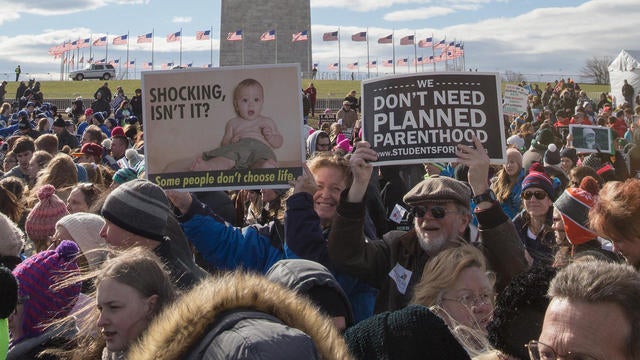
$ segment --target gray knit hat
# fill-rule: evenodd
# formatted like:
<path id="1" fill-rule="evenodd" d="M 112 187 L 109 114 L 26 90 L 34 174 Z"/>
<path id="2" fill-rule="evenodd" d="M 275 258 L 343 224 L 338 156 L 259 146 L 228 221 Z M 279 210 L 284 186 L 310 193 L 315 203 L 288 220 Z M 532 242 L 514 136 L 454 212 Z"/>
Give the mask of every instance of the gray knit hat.
<path id="1" fill-rule="evenodd" d="M 168 204 L 168 200 L 162 188 L 146 180 L 137 179 L 125 183 L 116 188 L 107 198 L 101 210 L 101 215 L 107 220 L 127 231 L 154 240 L 163 241 L 168 218 L 170 211 Z"/>
<path id="2" fill-rule="evenodd" d="M 469 187 L 466 183 L 449 177 L 436 175 L 428 178 L 422 181 L 415 186 L 403 197 L 403 201 L 408 205 L 413 206 L 418 205 L 424 202 L 435 202 L 454 201 L 468 208 L 470 205 L 471 195 L 471 191 Z"/>

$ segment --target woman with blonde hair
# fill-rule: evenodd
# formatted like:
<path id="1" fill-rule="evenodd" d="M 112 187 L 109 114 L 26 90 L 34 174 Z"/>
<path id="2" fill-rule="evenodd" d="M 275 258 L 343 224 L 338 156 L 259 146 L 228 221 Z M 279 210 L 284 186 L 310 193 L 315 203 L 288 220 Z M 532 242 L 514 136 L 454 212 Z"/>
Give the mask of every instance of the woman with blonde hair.
<path id="1" fill-rule="evenodd" d="M 522 184 L 525 174 L 522 164 L 522 155 L 517 149 L 511 148 L 507 150 L 507 161 L 500 169 L 491 185 L 491 187 L 495 194 L 497 199 L 506 215 L 513 219 L 520 210 L 521 204 L 520 196 L 522 189 Z"/>
<path id="2" fill-rule="evenodd" d="M 78 182 L 78 172 L 72 158 L 65 154 L 56 154 L 47 165 L 40 173 L 35 185 L 31 191 L 30 199 L 29 203 L 32 204 L 37 199 L 36 194 L 39 188 L 46 184 L 53 185 L 56 189 L 56 194 L 64 201 L 66 201 L 70 192 L 72 187 Z"/>
<path id="3" fill-rule="evenodd" d="M 45 168 L 48 163 L 50 162 L 53 157 L 51 154 L 43 150 L 39 150 L 34 152 L 29 163 L 28 173 L 29 175 L 30 185 L 34 185 L 36 182 L 40 171 Z"/>
<path id="4" fill-rule="evenodd" d="M 176 298 L 176 290 L 164 265 L 157 255 L 144 247 L 136 247 L 117 254 L 105 261 L 99 269 L 83 275 L 63 280 L 59 286 L 63 286 L 67 283 L 95 279 L 95 294 L 91 295 L 93 301 L 89 302 L 88 308 L 89 314 L 79 320 L 79 331 L 72 344 L 66 345 L 71 351 L 53 350 L 47 351 L 47 355 L 53 353 L 62 358 L 71 359 L 126 359 L 125 353 L 138 341 L 154 318 L 159 313 Z"/>
<path id="5" fill-rule="evenodd" d="M 412 303 L 429 307 L 434 313 L 441 317 L 448 326 L 453 334 L 470 355 L 474 356 L 486 351 L 490 348 L 487 338 L 487 328 L 493 312 L 495 296 L 494 288 L 495 278 L 493 274 L 487 271 L 486 260 L 480 250 L 471 245 L 462 245 L 457 247 L 444 250 L 426 264 L 420 281 L 415 288 Z"/>

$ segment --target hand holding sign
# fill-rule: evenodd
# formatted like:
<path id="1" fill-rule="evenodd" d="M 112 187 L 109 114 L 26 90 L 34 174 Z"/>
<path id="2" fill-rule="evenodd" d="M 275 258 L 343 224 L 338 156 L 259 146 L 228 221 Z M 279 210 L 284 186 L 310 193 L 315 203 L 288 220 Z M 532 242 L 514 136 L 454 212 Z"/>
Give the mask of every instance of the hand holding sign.
<path id="1" fill-rule="evenodd" d="M 183 215 L 187 213 L 193 201 L 190 192 L 183 192 L 172 190 L 166 190 L 165 192 L 168 198 L 175 208 L 177 208 Z"/>
<path id="2" fill-rule="evenodd" d="M 308 168 L 305 163 L 303 170 L 303 175 L 298 177 L 294 180 L 290 181 L 289 184 L 294 187 L 294 194 L 296 193 L 307 192 L 313 196 L 317 189 L 317 184 L 316 184 L 313 176 Z"/>
<path id="3" fill-rule="evenodd" d="M 488 154 L 486 152 L 481 142 L 474 136 L 472 139 L 475 146 L 470 146 L 459 144 L 457 146 L 456 154 L 459 163 L 461 163 L 469 167 L 468 174 L 468 181 L 473 191 L 474 196 L 484 193 L 489 188 L 488 179 L 488 172 L 490 163 Z"/>
<path id="4" fill-rule="evenodd" d="M 350 165 L 353 176 L 353 182 L 349 191 L 348 198 L 348 202 L 361 202 L 364 197 L 371 175 L 373 167 L 369 162 L 377 160 L 377 154 L 371 147 L 369 143 L 365 141 L 362 141 L 357 143 L 356 151 L 352 155 L 350 159 Z"/>

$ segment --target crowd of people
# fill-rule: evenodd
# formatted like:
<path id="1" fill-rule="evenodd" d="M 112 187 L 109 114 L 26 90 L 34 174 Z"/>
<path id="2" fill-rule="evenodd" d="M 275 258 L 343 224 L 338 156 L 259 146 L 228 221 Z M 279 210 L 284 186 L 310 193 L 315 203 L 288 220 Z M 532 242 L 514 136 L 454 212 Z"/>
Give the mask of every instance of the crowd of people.
<path id="1" fill-rule="evenodd" d="M 597 105 L 570 79 L 532 89 L 527 113 L 507 118 L 507 162 L 492 166 L 482 143 L 474 137 L 472 145 L 456 145 L 456 162 L 374 167 L 378 155 L 362 137 L 360 103 L 355 91 L 348 93 L 339 109 L 326 109 L 335 120 L 307 128 L 307 159 L 302 175 L 290 182 L 290 189 L 261 189 L 188 193 L 163 189 L 145 178 L 141 90 L 129 99 L 119 86 L 112 94 L 108 82 L 98 88 L 89 109 L 78 98 L 62 113 L 40 98 L 34 81 L 14 104 L 4 103 L 0 111 L 3 162 L 0 183 L 0 355 L 10 359 L 248 359 L 420 359 L 428 356 L 441 359 L 640 359 L 640 313 L 636 310 L 640 295 L 640 227 L 635 220 L 640 214 L 640 157 L 639 107 L 626 102 L 614 108 L 605 95 Z M 565 126 L 590 120 L 609 127 L 618 145 L 613 153 L 577 151 Z"/>

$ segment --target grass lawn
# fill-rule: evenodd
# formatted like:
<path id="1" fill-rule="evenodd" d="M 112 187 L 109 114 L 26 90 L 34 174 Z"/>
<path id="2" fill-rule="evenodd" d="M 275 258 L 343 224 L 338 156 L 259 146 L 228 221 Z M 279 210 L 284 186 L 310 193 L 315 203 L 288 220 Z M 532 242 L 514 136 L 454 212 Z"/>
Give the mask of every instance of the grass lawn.
<path id="1" fill-rule="evenodd" d="M 66 81 L 41 81 L 41 88 L 44 94 L 45 98 L 52 98 L 71 99 L 81 95 L 84 98 L 92 98 L 96 89 L 102 85 L 105 81 L 99 80 L 72 81 L 68 80 Z M 313 82 L 318 91 L 318 98 L 342 98 L 351 90 L 355 90 L 360 94 L 360 81 L 346 80 L 318 80 L 302 79 L 302 88 L 308 87 L 309 83 Z M 109 86 L 113 92 L 117 86 L 122 86 L 127 96 L 131 97 L 134 93 L 135 89 L 141 87 L 141 80 L 108 80 Z M 606 92 L 610 92 L 610 85 L 579 84 L 592 98 L 597 93 Z M 15 94 L 18 83 L 10 81 L 7 85 L 7 98 L 12 98 Z M 539 83 L 540 87 L 544 89 L 544 83 Z M 503 82 L 502 85 L 503 89 L 507 83 Z"/>

